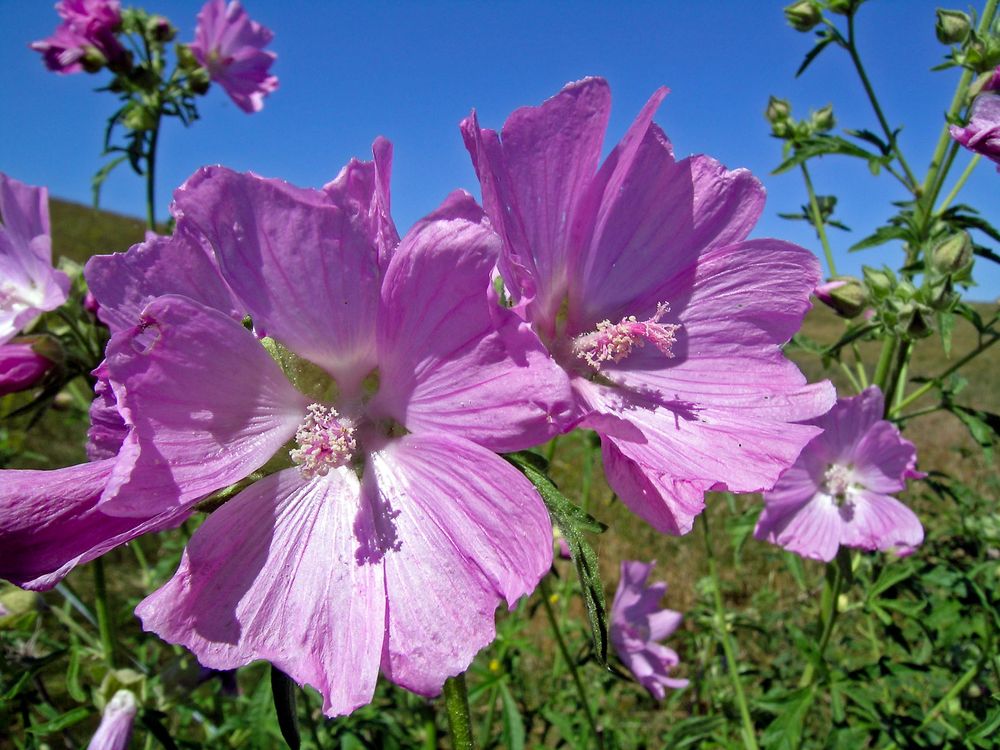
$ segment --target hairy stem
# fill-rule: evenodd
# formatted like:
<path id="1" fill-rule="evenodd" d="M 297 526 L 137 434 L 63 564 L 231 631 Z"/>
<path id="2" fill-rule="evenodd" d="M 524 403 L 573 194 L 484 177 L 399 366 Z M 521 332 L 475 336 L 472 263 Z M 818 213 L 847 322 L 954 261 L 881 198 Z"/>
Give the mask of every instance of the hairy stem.
<path id="1" fill-rule="evenodd" d="M 837 604 L 842 590 L 843 580 L 840 561 L 835 560 L 827 564 L 824 588 L 821 598 L 821 610 L 820 614 L 822 626 L 820 639 L 817 649 L 817 661 L 810 661 L 806 666 L 799 682 L 799 687 L 806 687 L 814 683 L 816 663 L 823 664 L 825 652 L 832 635 L 838 612 Z"/>
<path id="2" fill-rule="evenodd" d="M 707 512 L 701 514 L 703 535 L 710 576 L 712 582 L 714 606 L 714 620 L 716 633 L 724 652 L 731 681 L 733 687 L 743 726 L 742 736 L 745 747 L 751 750 L 758 750 L 754 726 L 740 677 L 735 647 L 728 631 L 725 616 L 725 610 L 722 598 L 720 580 L 712 545 Z"/>
<path id="3" fill-rule="evenodd" d="M 101 645 L 103 656 L 109 668 L 115 668 L 115 644 L 113 632 L 113 624 L 111 620 L 110 613 L 103 560 L 98 558 L 92 562 L 95 590 L 95 612 L 97 619 Z"/>
<path id="4" fill-rule="evenodd" d="M 956 182 L 952 189 L 942 202 L 935 214 L 941 214 L 946 210 L 955 199 L 966 182 L 981 159 L 980 154 L 975 154 L 972 158 L 967 166 Z"/>
<path id="5" fill-rule="evenodd" d="M 944 379 L 1000 340 L 1000 335 L 996 334 L 958 360 L 939 375 L 924 384 L 898 403 L 892 409 L 892 414 L 896 414 L 939 385 Z"/>
<path id="6" fill-rule="evenodd" d="M 445 681 L 443 689 L 452 746 L 453 750 L 474 750 L 467 690 L 464 674 L 460 674 Z"/>
<path id="7" fill-rule="evenodd" d="M 831 277 L 837 276 L 833 253 L 828 238 L 824 222 L 809 173 L 805 163 L 803 161 L 801 168 L 807 190 L 812 221 L 822 246 Z"/>

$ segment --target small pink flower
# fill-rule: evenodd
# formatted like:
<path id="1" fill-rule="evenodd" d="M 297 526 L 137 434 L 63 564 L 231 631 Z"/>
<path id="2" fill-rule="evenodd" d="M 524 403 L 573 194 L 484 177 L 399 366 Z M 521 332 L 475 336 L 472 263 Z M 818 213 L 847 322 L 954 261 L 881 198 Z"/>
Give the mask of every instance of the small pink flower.
<path id="1" fill-rule="evenodd" d="M 950 131 L 953 138 L 964 147 L 987 158 L 1000 165 L 1000 66 L 998 66 L 990 79 L 983 87 L 981 92 L 973 101 L 968 124 L 964 128 L 952 124 Z"/>
<path id="2" fill-rule="evenodd" d="M 21 183 L 0 173 L 0 216 L 3 222 L 0 228 L 0 343 L 7 342 L 42 312 L 53 310 L 65 302 L 70 283 L 66 274 L 53 268 L 47 190 Z"/>
<path id="3" fill-rule="evenodd" d="M 31 43 L 31 48 L 41 53 L 48 69 L 64 74 L 75 73 L 84 69 L 84 59 L 89 50 L 98 53 L 104 61 L 113 66 L 126 59 L 127 53 L 116 35 L 121 23 L 120 3 L 116 0 L 62 0 L 56 4 L 56 9 L 63 21 L 49 38 Z"/>
<path id="4" fill-rule="evenodd" d="M 137 711 L 137 705 L 135 697 L 131 691 L 122 689 L 117 691 L 105 707 L 100 725 L 88 745 L 88 750 L 124 750 L 128 747 L 132 732 L 133 724 Z"/>
<path id="5" fill-rule="evenodd" d="M 273 33 L 267 28 L 252 20 L 237 0 L 233 0 L 227 6 L 225 0 L 208 0 L 199 13 L 194 42 L 189 46 L 195 57 L 208 72 L 211 79 L 219 83 L 237 105 L 248 114 L 262 110 L 264 97 L 278 88 L 278 78 L 267 71 L 276 58 L 275 53 L 263 50 L 273 37 Z"/>
<path id="6" fill-rule="evenodd" d="M 915 470 L 916 451 L 913 445 L 902 437 L 895 426 L 882 418 L 884 399 L 879 388 L 871 387 L 857 396 L 842 399 L 826 414 L 809 422 L 825 430 L 807 445 L 795 465 L 782 475 L 773 490 L 764 494 L 765 506 L 754 533 L 757 539 L 766 540 L 807 558 L 829 561 L 834 558 L 840 545 L 871 550 L 895 550 L 901 554 L 910 552 L 923 541 L 923 528 L 913 512 L 889 494 L 904 490 L 906 478 L 921 478 L 923 474 Z"/>
<path id="7" fill-rule="evenodd" d="M 25 390 L 35 385 L 53 366 L 53 361 L 35 351 L 30 340 L 19 339 L 6 344 L 0 344 L 0 396 Z"/>
<path id="8" fill-rule="evenodd" d="M 647 579 L 656 562 L 646 563 L 625 560 L 621 562 L 620 581 L 610 611 L 610 639 L 621 660 L 643 686 L 659 701 L 665 697 L 665 687 L 682 688 L 688 686 L 688 680 L 669 677 L 669 673 L 680 664 L 678 653 L 658 642 L 671 635 L 680 625 L 683 616 L 678 612 L 662 608 L 660 604 L 668 586 L 664 581 L 647 585 Z"/>

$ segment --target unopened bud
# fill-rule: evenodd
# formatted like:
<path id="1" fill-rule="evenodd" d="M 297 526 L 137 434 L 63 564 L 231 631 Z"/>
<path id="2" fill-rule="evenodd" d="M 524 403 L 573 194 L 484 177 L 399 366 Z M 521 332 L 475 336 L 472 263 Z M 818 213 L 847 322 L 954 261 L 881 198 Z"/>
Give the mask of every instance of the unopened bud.
<path id="1" fill-rule="evenodd" d="M 931 264 L 934 269 L 943 274 L 956 274 L 967 268 L 973 261 L 973 251 L 971 239 L 967 232 L 960 232 L 938 243 L 931 251 Z"/>
<path id="2" fill-rule="evenodd" d="M 48 336 L 29 336 L 15 339 L 8 343 L 0 345 L 0 396 L 26 390 L 38 384 L 51 369 L 63 358 L 61 348 L 56 340 Z"/>
<path id="3" fill-rule="evenodd" d="M 834 279 L 817 287 L 814 292 L 818 299 L 836 312 L 840 316 L 850 319 L 860 314 L 866 309 L 868 302 L 868 295 L 864 284 L 859 280 L 853 277 L 846 276 Z"/>
<path id="4" fill-rule="evenodd" d="M 814 0 L 797 0 L 797 1 L 785 7 L 783 12 L 788 22 L 796 31 L 803 32 L 808 32 L 821 22 L 822 18 L 822 14 L 820 9 Z"/>
<path id="5" fill-rule="evenodd" d="M 938 8 L 936 12 L 936 18 L 935 31 L 938 41 L 946 45 L 961 43 L 967 36 L 971 28 L 971 21 L 969 16 L 961 11 Z"/>
<path id="6" fill-rule="evenodd" d="M 130 130 L 135 131 L 142 131 L 153 130 L 156 126 L 156 118 L 155 114 L 146 108 L 140 105 L 136 105 L 129 108 L 122 118 L 123 125 Z"/>
<path id="7" fill-rule="evenodd" d="M 107 59 L 103 53 L 95 47 L 87 45 L 84 54 L 80 61 L 84 70 L 89 73 L 97 73 L 108 63 Z"/>
<path id="8" fill-rule="evenodd" d="M 204 68 L 198 68 L 188 73 L 188 80 L 189 86 L 192 92 L 199 95 L 203 95 L 209 90 L 211 82 L 208 70 Z"/>
<path id="9" fill-rule="evenodd" d="M 855 11 L 860 3 L 860 0 L 828 0 L 828 7 L 831 12 L 841 15 L 850 15 Z"/>
<path id="10" fill-rule="evenodd" d="M 174 47 L 178 62 L 178 67 L 184 71 L 193 71 L 201 66 L 188 44 L 179 43 Z"/>
<path id="11" fill-rule="evenodd" d="M 165 17 L 158 15 L 151 15 L 147 21 L 147 31 L 154 40 L 161 42 L 168 42 L 176 38 L 177 30 Z"/>
<path id="12" fill-rule="evenodd" d="M 766 119 L 772 124 L 785 121 L 790 117 L 791 106 L 787 100 L 780 99 L 772 95 L 769 99 L 765 114 Z"/>
<path id="13" fill-rule="evenodd" d="M 890 271 L 875 269 L 865 266 L 863 270 L 864 279 L 870 290 L 877 296 L 882 296 L 892 291 L 895 285 L 895 279 Z"/>
<path id="14" fill-rule="evenodd" d="M 816 132 L 827 132 L 834 128 L 835 122 L 832 105 L 827 105 L 813 112 L 810 117 L 811 125 Z"/>

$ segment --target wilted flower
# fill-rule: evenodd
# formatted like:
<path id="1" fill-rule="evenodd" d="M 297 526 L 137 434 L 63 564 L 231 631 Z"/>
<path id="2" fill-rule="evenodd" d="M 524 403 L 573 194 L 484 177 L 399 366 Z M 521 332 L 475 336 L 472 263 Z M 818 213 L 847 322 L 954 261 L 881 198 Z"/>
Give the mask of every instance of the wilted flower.
<path id="1" fill-rule="evenodd" d="M 660 603 L 668 586 L 664 581 L 647 585 L 647 579 L 655 563 L 623 560 L 621 564 L 620 581 L 610 610 L 610 639 L 621 660 L 643 686 L 659 701 L 665 697 L 665 687 L 682 688 L 688 686 L 688 680 L 668 677 L 670 673 L 680 662 L 677 652 L 658 642 L 674 633 L 682 621 L 682 614 L 662 607 Z"/>
<path id="2" fill-rule="evenodd" d="M 47 190 L 23 184 L 0 173 L 0 214 L 3 224 L 0 228 L 0 344 L 7 342 L 40 313 L 55 309 L 66 300 L 70 282 L 66 274 L 53 268 Z"/>
<path id="3" fill-rule="evenodd" d="M 782 475 L 774 489 L 764 494 L 765 506 L 755 530 L 755 538 L 769 541 L 804 557 L 826 561 L 834 559 L 840 545 L 871 550 L 896 550 L 904 555 L 923 542 L 923 529 L 913 511 L 888 494 L 904 490 L 906 479 L 924 476 L 915 470 L 916 454 L 914 446 L 902 437 L 895 426 L 882 418 L 884 399 L 879 388 L 870 387 L 857 396 L 842 399 L 826 414 L 810 422 L 825 430 L 807 445 L 795 465 Z"/>
<path id="4" fill-rule="evenodd" d="M 570 396 L 563 376 L 513 314 L 498 323 L 486 295 L 500 242 L 469 195 L 456 192 L 400 241 L 389 216 L 389 143 L 378 141 L 375 163 L 352 163 L 322 192 L 217 168 L 202 169 L 175 194 L 174 210 L 212 246 L 222 274 L 252 322 L 253 332 L 223 313 L 181 296 L 165 295 L 146 305 L 140 324 L 108 347 L 108 372 L 138 452 L 128 467 L 120 461 L 101 509 L 144 516 L 189 504 L 263 468 L 266 475 L 212 513 L 192 537 L 175 576 L 136 609 L 145 628 L 191 649 L 206 667 L 228 670 L 262 658 L 323 693 L 326 714 L 343 714 L 371 700 L 378 673 L 420 694 L 434 694 L 494 637 L 494 608 L 532 591 L 552 563 L 551 525 L 533 485 L 492 451 L 518 450 L 548 439 Z M 165 482 L 177 488 L 173 496 L 147 491 Z"/>
<path id="5" fill-rule="evenodd" d="M 809 251 L 778 240 L 746 240 L 763 207 L 765 191 L 747 170 L 728 171 L 705 155 L 675 162 L 668 140 L 651 118 L 667 90 L 657 91 L 598 171 L 598 162 L 611 99 L 605 80 L 589 79 L 569 85 L 538 108 L 520 108 L 509 117 L 501 134 L 480 128 L 474 113 L 463 123 L 463 132 L 481 183 L 485 209 L 504 242 L 498 266 L 516 313 L 529 324 L 569 379 L 575 398 L 575 414 L 562 426 L 591 428 L 601 436 L 604 465 L 609 484 L 632 510 L 661 531 L 685 534 L 704 505 L 704 493 L 712 488 L 748 492 L 771 487 L 818 429 L 796 423 L 827 411 L 836 396 L 828 383 L 810 386 L 780 348 L 798 329 L 819 276 L 818 262 Z"/>
<path id="6" fill-rule="evenodd" d="M 273 33 L 267 28 L 252 20 L 237 0 L 227 3 L 223 0 L 209 0 L 199 12 L 194 42 L 189 46 L 198 62 L 208 71 L 211 80 L 218 82 L 237 105 L 247 113 L 257 112 L 262 108 L 264 97 L 278 88 L 278 78 L 268 72 L 277 55 L 263 48 L 273 39 Z"/>
<path id="7" fill-rule="evenodd" d="M 54 361 L 35 350 L 33 338 L 15 340 L 6 344 L 0 344 L 0 396 L 28 389 L 40 381 L 43 377 L 54 365 Z"/>
<path id="8" fill-rule="evenodd" d="M 88 745 L 88 750 L 124 750 L 128 747 L 132 732 L 134 719 L 137 712 L 137 704 L 134 694 L 129 690 L 122 689 L 117 691 L 105 707 L 100 725 Z"/>
<path id="9" fill-rule="evenodd" d="M 1000 91 L 995 88 L 993 82 L 1000 86 L 1000 69 L 999 67 L 982 91 L 973 101 L 968 124 L 964 128 L 954 125 L 950 126 L 951 136 L 965 148 L 982 155 L 998 164 L 997 170 L 1000 171 Z"/>
<path id="10" fill-rule="evenodd" d="M 116 35 L 121 23 L 120 4 L 118 0 L 61 0 L 55 7 L 63 21 L 49 38 L 31 43 L 31 48 L 41 53 L 47 68 L 63 74 L 75 73 L 85 69 L 95 70 L 106 64 L 113 66 L 119 65 L 127 59 L 127 52 Z"/>

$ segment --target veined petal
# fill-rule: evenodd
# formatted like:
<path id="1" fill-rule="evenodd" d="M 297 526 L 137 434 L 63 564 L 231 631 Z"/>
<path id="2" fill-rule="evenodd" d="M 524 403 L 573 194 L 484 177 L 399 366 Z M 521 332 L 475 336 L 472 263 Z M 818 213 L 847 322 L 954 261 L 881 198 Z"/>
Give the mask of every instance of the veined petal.
<path id="1" fill-rule="evenodd" d="M 375 365 L 375 323 L 381 278 L 376 237 L 371 235 L 371 227 L 351 214 L 357 203 L 349 200 L 345 206 L 333 205 L 331 196 L 321 191 L 300 189 L 283 182 L 215 167 L 202 169 L 175 193 L 175 207 L 208 239 L 218 258 L 223 276 L 251 317 L 258 332 L 275 338 L 292 351 L 326 369 L 344 390 L 356 387 Z"/>
<path id="2" fill-rule="evenodd" d="M 841 511 L 830 496 L 818 492 L 797 508 L 788 507 L 778 508 L 776 514 L 766 505 L 754 532 L 755 538 L 769 541 L 803 557 L 829 562 L 834 558 L 841 543 L 843 522 Z"/>
<path id="3" fill-rule="evenodd" d="M 841 542 L 847 546 L 886 551 L 894 548 L 906 552 L 920 545 L 924 538 L 924 531 L 921 523 L 913 511 L 895 498 L 871 490 L 864 490 L 853 495 L 850 510 L 845 520 L 841 534 Z"/>
<path id="4" fill-rule="evenodd" d="M 309 402 L 293 387 L 253 334 L 224 314 L 184 297 L 168 295 L 153 300 L 144 310 L 140 326 L 116 335 L 108 346 L 108 370 L 122 416 L 131 428 L 102 501 L 102 509 L 109 513 L 140 515 L 186 505 L 245 477 L 268 461 L 294 434 Z"/>
<path id="5" fill-rule="evenodd" d="M 0 212 L 4 230 L 18 247 L 32 250 L 40 261 L 51 266 L 51 244 L 32 244 L 32 240 L 40 236 L 51 236 L 48 206 L 48 192 L 46 188 L 26 185 L 0 172 Z"/>
<path id="6" fill-rule="evenodd" d="M 114 332 L 138 325 L 142 310 L 153 299 L 164 294 L 182 295 L 239 319 L 243 318 L 231 293 L 205 250 L 184 228 L 183 221 L 175 234 L 168 237 L 156 236 L 130 248 L 128 252 L 93 257 L 86 263 L 85 276 L 89 287 L 99 303 L 98 317 Z"/>
<path id="7" fill-rule="evenodd" d="M 513 606 L 517 598 L 531 592 L 552 564 L 551 525 L 542 502 L 524 476 L 496 455 L 471 443 L 444 435 L 407 435 L 373 454 L 365 473 L 363 493 L 392 519 L 396 543 L 384 556 L 388 610 L 388 639 L 382 662 L 383 672 L 394 682 L 423 695 L 437 695 L 445 679 L 465 670 L 477 652 L 494 638 L 494 612 L 501 597 Z"/>
<path id="8" fill-rule="evenodd" d="M 7 470 L 0 473 L 0 575 L 27 589 L 44 590 L 53 587 L 77 565 L 97 558 L 112 549 L 145 533 L 178 526 L 189 514 L 188 510 L 175 511 L 142 518 L 125 518 L 107 515 L 98 510 L 98 501 L 115 465 L 114 458 L 51 471 Z"/>
<path id="9" fill-rule="evenodd" d="M 388 268 L 383 286 L 378 325 L 378 343 L 381 389 L 373 408 L 386 411 L 412 431 L 444 431 L 499 451 L 519 450 L 543 442 L 559 431 L 561 420 L 571 404 L 567 378 L 534 335 L 512 314 L 492 309 L 487 292 L 500 241 L 496 234 L 481 223 L 483 213 L 468 194 L 454 193 L 436 213 L 416 225 L 403 240 Z M 493 330 L 497 316 L 503 318 L 500 331 Z"/>
<path id="10" fill-rule="evenodd" d="M 359 500 L 358 481 L 351 470 L 339 469 L 305 482 L 297 470 L 286 470 L 255 483 L 212 514 L 191 538 L 175 577 L 136 607 L 144 628 L 192 650 L 205 667 L 230 670 L 258 659 L 267 659 L 300 683 L 315 687 L 323 696 L 326 716 L 343 715 L 371 701 L 376 683 L 386 624 L 386 604 L 382 565 L 360 559 L 358 536 L 368 536 L 371 522 Z"/>

